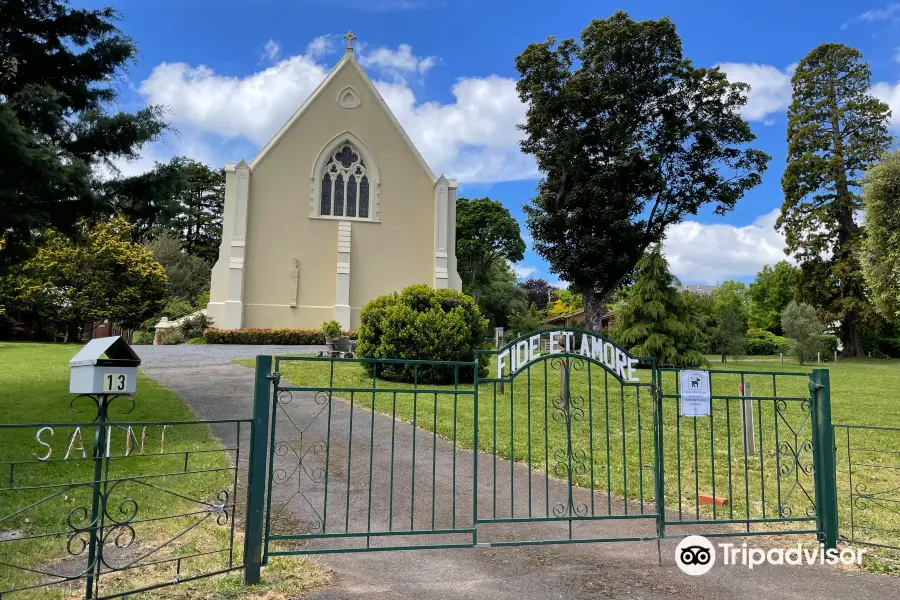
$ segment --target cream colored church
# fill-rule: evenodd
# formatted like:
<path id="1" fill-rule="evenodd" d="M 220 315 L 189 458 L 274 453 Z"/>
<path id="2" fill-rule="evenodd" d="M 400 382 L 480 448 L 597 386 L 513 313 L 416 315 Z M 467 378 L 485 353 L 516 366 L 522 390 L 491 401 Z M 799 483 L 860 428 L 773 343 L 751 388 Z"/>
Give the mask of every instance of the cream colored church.
<path id="1" fill-rule="evenodd" d="M 346 54 L 325 79 L 252 161 L 226 164 L 226 191 L 222 241 L 218 260 L 212 271 L 210 300 L 207 311 L 219 328 L 318 328 L 325 320 L 336 319 L 346 329 L 358 329 L 361 309 L 369 300 L 414 284 L 426 283 L 436 288 L 462 289 L 455 258 L 456 181 L 434 175 L 353 55 L 351 31 Z"/>

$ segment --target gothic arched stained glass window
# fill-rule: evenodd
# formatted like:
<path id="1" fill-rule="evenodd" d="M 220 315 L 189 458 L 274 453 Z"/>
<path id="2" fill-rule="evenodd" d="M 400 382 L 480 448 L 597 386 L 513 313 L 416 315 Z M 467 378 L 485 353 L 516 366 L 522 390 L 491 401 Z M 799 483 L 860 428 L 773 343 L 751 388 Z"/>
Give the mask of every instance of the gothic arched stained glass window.
<path id="1" fill-rule="evenodd" d="M 369 218 L 370 190 L 367 167 L 357 150 L 349 143 L 344 143 L 337 148 L 328 159 L 321 178 L 321 192 L 320 215 L 325 216 L 361 218 Z"/>

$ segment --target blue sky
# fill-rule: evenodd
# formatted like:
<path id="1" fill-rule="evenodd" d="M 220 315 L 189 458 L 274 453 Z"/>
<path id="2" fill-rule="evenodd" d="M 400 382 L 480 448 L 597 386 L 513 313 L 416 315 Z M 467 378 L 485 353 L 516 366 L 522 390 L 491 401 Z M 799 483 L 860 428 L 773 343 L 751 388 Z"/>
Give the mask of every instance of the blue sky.
<path id="1" fill-rule="evenodd" d="M 521 208 L 532 197 L 537 178 L 532 161 L 518 153 L 516 124 L 525 113 L 515 94 L 514 57 L 530 43 L 551 35 L 576 38 L 592 18 L 604 18 L 623 5 L 597 1 L 349 0 L 257 0 L 252 2 L 227 0 L 121 0 L 114 5 L 124 15 L 120 27 L 138 42 L 141 57 L 122 83 L 122 105 L 130 111 L 152 102 L 167 105 L 177 134 L 147 148 L 141 160 L 120 166 L 125 174 L 138 173 L 179 153 L 216 165 L 253 156 L 342 56 L 345 42 L 340 36 L 351 28 L 358 37 L 358 56 L 406 130 L 435 170 L 460 179 L 460 196 L 489 196 L 503 202 L 519 220 L 528 239 Z M 790 67 L 821 42 L 841 42 L 858 48 L 872 67 L 873 92 L 894 107 L 894 125 L 900 122 L 900 3 L 847 3 L 834 0 L 808 1 L 704 2 L 685 0 L 678 2 L 629 2 L 625 7 L 635 19 L 673 18 L 687 54 L 698 66 L 722 65 L 731 78 L 752 84 L 746 115 L 759 139 L 754 144 L 774 157 L 762 185 L 747 195 L 728 216 L 716 217 L 709 210 L 671 229 L 665 247 L 674 272 L 686 283 L 712 283 L 731 278 L 747 280 L 765 264 L 782 259 L 783 238 L 773 230 L 775 212 L 781 204 L 780 178 L 785 159 L 785 109 L 790 100 Z M 557 279 L 530 249 L 516 268 L 522 276 L 542 276 L 555 283 Z M 76 2 L 84 6 L 102 6 L 105 2 Z"/>

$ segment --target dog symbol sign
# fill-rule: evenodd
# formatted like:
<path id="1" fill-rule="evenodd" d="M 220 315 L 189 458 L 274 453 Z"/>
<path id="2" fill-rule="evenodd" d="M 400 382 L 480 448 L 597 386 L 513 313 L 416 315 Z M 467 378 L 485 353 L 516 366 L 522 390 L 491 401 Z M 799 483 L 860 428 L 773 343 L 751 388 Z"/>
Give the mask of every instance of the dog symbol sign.
<path id="1" fill-rule="evenodd" d="M 709 371 L 682 370 L 681 374 L 681 415 L 687 417 L 710 416 L 711 392 L 710 393 Z"/>

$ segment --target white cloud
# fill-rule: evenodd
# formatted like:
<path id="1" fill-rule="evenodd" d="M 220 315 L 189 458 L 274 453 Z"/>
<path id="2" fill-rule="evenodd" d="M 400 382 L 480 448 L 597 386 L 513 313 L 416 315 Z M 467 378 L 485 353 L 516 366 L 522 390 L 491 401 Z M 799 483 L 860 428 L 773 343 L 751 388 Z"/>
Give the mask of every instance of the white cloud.
<path id="1" fill-rule="evenodd" d="M 516 274 L 518 278 L 522 279 L 526 279 L 533 275 L 538 271 L 537 267 L 523 265 L 521 264 L 511 263 L 511 267 Z"/>
<path id="2" fill-rule="evenodd" d="M 202 65 L 195 67 L 182 63 L 163 63 L 154 68 L 149 77 L 140 84 L 139 91 L 153 104 L 161 104 L 172 108 L 172 121 L 177 125 L 189 125 L 202 131 L 229 137 L 243 136 L 260 145 L 265 143 L 277 129 L 316 87 L 326 75 L 326 69 L 307 56 L 294 56 L 281 61 L 266 69 L 243 78 L 231 77 L 216 74 L 212 69 Z"/>
<path id="3" fill-rule="evenodd" d="M 459 79 L 451 89 L 455 99 L 452 103 L 418 102 L 412 89 L 403 80 L 375 81 L 376 87 L 433 170 L 469 183 L 515 180 L 536 177 L 535 160 L 520 153 L 518 146 L 521 134 L 515 125 L 524 121 L 525 107 L 517 97 L 514 80 L 495 76 Z M 205 133 L 232 138 L 245 138 L 259 147 L 265 144 L 326 76 L 330 69 L 317 61 L 315 53 L 324 46 L 315 39 L 306 55 L 285 58 L 264 70 L 242 77 L 232 77 L 218 74 L 206 66 L 193 66 L 183 63 L 163 63 L 154 68 L 149 77 L 140 84 L 139 90 L 149 102 L 171 107 L 174 125 Z M 379 64 L 415 70 L 421 74 L 430 68 L 429 59 L 416 57 L 409 46 L 402 45 L 397 50 L 377 55 Z"/>
<path id="4" fill-rule="evenodd" d="M 308 44 L 306 52 L 307 56 L 316 57 L 324 56 L 335 51 L 335 43 L 332 34 L 317 36 Z"/>
<path id="5" fill-rule="evenodd" d="M 843 24 L 840 28 L 845 29 L 850 25 L 857 23 L 870 23 L 888 20 L 897 20 L 900 16 L 900 3 L 891 2 L 883 8 L 868 10 L 854 17 Z"/>
<path id="6" fill-rule="evenodd" d="M 900 126 L 900 81 L 891 84 L 887 82 L 880 82 L 875 84 L 871 90 L 872 95 L 888 104 L 891 110 L 891 126 L 896 128 Z"/>
<path id="7" fill-rule="evenodd" d="M 718 65 L 728 76 L 729 82 L 742 82 L 750 85 L 748 100 L 742 111 L 742 115 L 749 120 L 758 121 L 767 121 L 769 115 L 783 112 L 791 102 L 791 74 L 797 65 L 790 65 L 787 69 L 783 70 L 771 65 L 751 63 L 723 63 Z"/>
<path id="8" fill-rule="evenodd" d="M 144 146 L 136 160 L 129 161 L 124 159 L 119 159 L 112 161 L 114 170 L 105 165 L 98 166 L 96 172 L 103 179 L 134 176 L 152 170 L 157 162 L 165 163 L 175 156 L 184 156 L 217 168 L 224 166 L 227 159 L 221 155 L 204 140 L 204 136 L 191 132 L 180 132 L 176 135 L 171 135 L 163 139 Z"/>
<path id="9" fill-rule="evenodd" d="M 264 47 L 263 57 L 262 58 L 271 62 L 275 62 L 280 58 L 281 52 L 281 48 L 279 44 L 275 41 L 270 39 L 266 43 Z"/>
<path id="10" fill-rule="evenodd" d="M 774 264 L 782 260 L 792 260 L 783 253 L 785 246 L 783 235 L 775 230 L 774 226 L 780 210 L 775 209 L 746 226 L 739 226 L 720 224 L 705 224 L 694 221 L 685 221 L 671 227 L 664 243 L 664 251 L 669 262 L 672 272 L 684 282 L 713 284 L 728 279 L 753 276 L 767 264 Z"/>
<path id="11" fill-rule="evenodd" d="M 395 49 L 382 47 L 369 52 L 361 47 L 358 57 L 360 62 L 364 67 L 373 69 L 395 81 L 405 81 L 404 76 L 409 75 L 423 77 L 436 63 L 436 58 L 432 56 L 426 57 L 420 57 L 413 54 L 410 44 L 401 44 Z"/>

